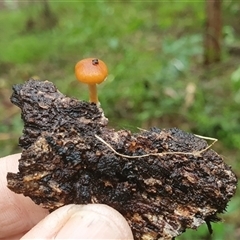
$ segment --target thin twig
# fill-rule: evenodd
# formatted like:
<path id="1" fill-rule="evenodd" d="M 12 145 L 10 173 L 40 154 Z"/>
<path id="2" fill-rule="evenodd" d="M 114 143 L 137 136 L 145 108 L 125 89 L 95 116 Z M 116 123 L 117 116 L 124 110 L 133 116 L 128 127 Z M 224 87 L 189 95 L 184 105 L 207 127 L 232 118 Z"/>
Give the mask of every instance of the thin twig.
<path id="1" fill-rule="evenodd" d="M 122 157 L 134 159 L 138 158 L 142 158 L 152 156 L 159 156 L 159 157 L 167 155 L 189 155 L 200 156 L 200 154 L 209 149 L 217 140 L 218 139 L 211 139 L 215 141 L 214 142 L 204 149 L 200 151 L 190 152 L 191 153 L 177 152 L 168 152 L 156 153 L 152 153 L 136 156 L 125 155 L 117 152 L 114 148 L 99 136 L 97 135 L 95 135 L 96 138 L 103 143 L 117 155 L 118 155 Z M 212 138 L 208 138 L 209 140 Z M 199 137 L 201 137 L 200 135 Z"/>
<path id="2" fill-rule="evenodd" d="M 193 134 L 196 136 L 203 139 L 213 141 L 209 146 L 204 149 L 198 152 L 201 153 L 211 148 L 218 140 L 219 139 L 204 136 Z"/>

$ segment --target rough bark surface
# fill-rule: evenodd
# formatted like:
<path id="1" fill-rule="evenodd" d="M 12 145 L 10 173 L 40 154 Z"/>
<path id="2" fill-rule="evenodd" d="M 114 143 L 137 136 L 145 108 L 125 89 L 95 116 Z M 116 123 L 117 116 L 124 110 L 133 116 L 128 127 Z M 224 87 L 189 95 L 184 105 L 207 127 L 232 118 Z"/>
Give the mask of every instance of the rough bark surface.
<path id="1" fill-rule="evenodd" d="M 72 203 L 80 204 L 95 203 L 102 203 L 111 206 L 119 211 L 127 220 L 132 229 L 135 239 L 171 239 L 181 234 L 188 228 L 195 229 L 205 222 L 218 221 L 217 213 L 223 213 L 228 202 L 235 192 L 237 181 L 236 177 L 229 166 L 224 163 L 222 157 L 209 148 L 206 141 L 194 135 L 175 128 L 169 129 L 162 129 L 154 128 L 134 134 L 126 130 L 115 131 L 106 127 L 108 122 L 102 110 L 95 105 L 64 96 L 51 82 L 30 80 L 23 84 L 14 86 L 11 101 L 21 109 L 24 126 L 23 134 L 19 141 L 19 143 L 23 150 L 19 164 L 19 172 L 7 174 L 8 186 L 12 191 L 28 196 L 36 203 L 52 211 L 64 205 Z"/>

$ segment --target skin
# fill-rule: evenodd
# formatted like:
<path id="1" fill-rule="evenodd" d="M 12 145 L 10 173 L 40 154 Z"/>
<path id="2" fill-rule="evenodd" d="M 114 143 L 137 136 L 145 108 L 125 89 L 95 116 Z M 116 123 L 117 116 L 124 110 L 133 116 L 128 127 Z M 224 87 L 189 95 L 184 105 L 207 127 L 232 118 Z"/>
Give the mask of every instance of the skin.
<path id="1" fill-rule="evenodd" d="M 68 205 L 60 208 L 50 214 L 44 209 L 34 203 L 31 199 L 20 194 L 16 194 L 8 189 L 7 186 L 6 176 L 7 172 L 17 172 L 18 164 L 18 159 L 20 158 L 20 154 L 15 154 L 0 159 L 0 232 L 0 240 L 4 239 L 8 240 L 13 239 L 91 239 L 133 239 L 133 238 L 130 228 L 122 215 L 112 208 L 108 206 L 100 204 L 78 205 Z"/>

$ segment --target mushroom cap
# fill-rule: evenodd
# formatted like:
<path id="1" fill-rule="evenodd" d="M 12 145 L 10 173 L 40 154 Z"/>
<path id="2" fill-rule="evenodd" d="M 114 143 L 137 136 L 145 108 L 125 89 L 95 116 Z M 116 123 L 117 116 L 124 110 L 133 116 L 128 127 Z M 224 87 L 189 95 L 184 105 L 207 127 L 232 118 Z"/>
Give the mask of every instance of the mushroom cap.
<path id="1" fill-rule="evenodd" d="M 99 84 L 105 80 L 108 74 L 108 70 L 106 65 L 102 60 L 95 58 L 87 58 L 78 62 L 75 66 L 75 74 L 77 79 L 81 82 L 89 84 Z"/>

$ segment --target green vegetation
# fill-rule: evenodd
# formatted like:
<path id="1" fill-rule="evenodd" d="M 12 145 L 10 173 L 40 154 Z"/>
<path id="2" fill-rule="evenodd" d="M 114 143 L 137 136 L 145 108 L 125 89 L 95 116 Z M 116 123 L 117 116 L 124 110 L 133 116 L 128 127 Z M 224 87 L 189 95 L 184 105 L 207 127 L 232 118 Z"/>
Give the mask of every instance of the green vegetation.
<path id="1" fill-rule="evenodd" d="M 237 46 L 240 37 L 239 20 L 240 3 L 232 1 L 225 2 L 223 16 L 224 21 L 223 58 L 221 63 L 215 64 L 207 68 L 202 65 L 204 24 L 205 16 L 204 1 L 183 1 L 133 2 L 129 1 L 115 2 L 100 1 L 96 2 L 55 2 L 51 1 L 50 9 L 44 10 L 42 2 L 21 5 L 11 9 L 0 9 L 0 136 L 1 156 L 21 151 L 17 146 L 18 138 L 21 134 L 22 124 L 20 117 L 20 111 L 9 102 L 12 84 L 22 83 L 32 76 L 51 80 L 64 94 L 88 101 L 87 87 L 77 82 L 74 75 L 74 66 L 77 61 L 86 57 L 97 57 L 105 61 L 109 68 L 109 79 L 99 87 L 99 97 L 106 116 L 110 119 L 110 125 L 117 129 L 126 128 L 137 132 L 137 127 L 146 128 L 156 126 L 160 128 L 175 127 L 201 135 L 218 138 L 219 142 L 215 144 L 214 148 L 225 157 L 226 162 L 231 165 L 238 176 L 240 176 L 240 116 L 239 112 L 240 96 L 240 60 L 237 51 L 228 52 L 229 46 Z M 211 240 L 240 239 L 240 228 L 239 219 L 240 213 L 239 190 L 237 194 L 229 204 L 228 213 L 223 216 L 225 223 L 213 224 L 214 233 Z M 206 240 L 210 239 L 205 225 L 195 231 L 189 231 L 177 239 L 185 240 L 196 239 Z"/>

